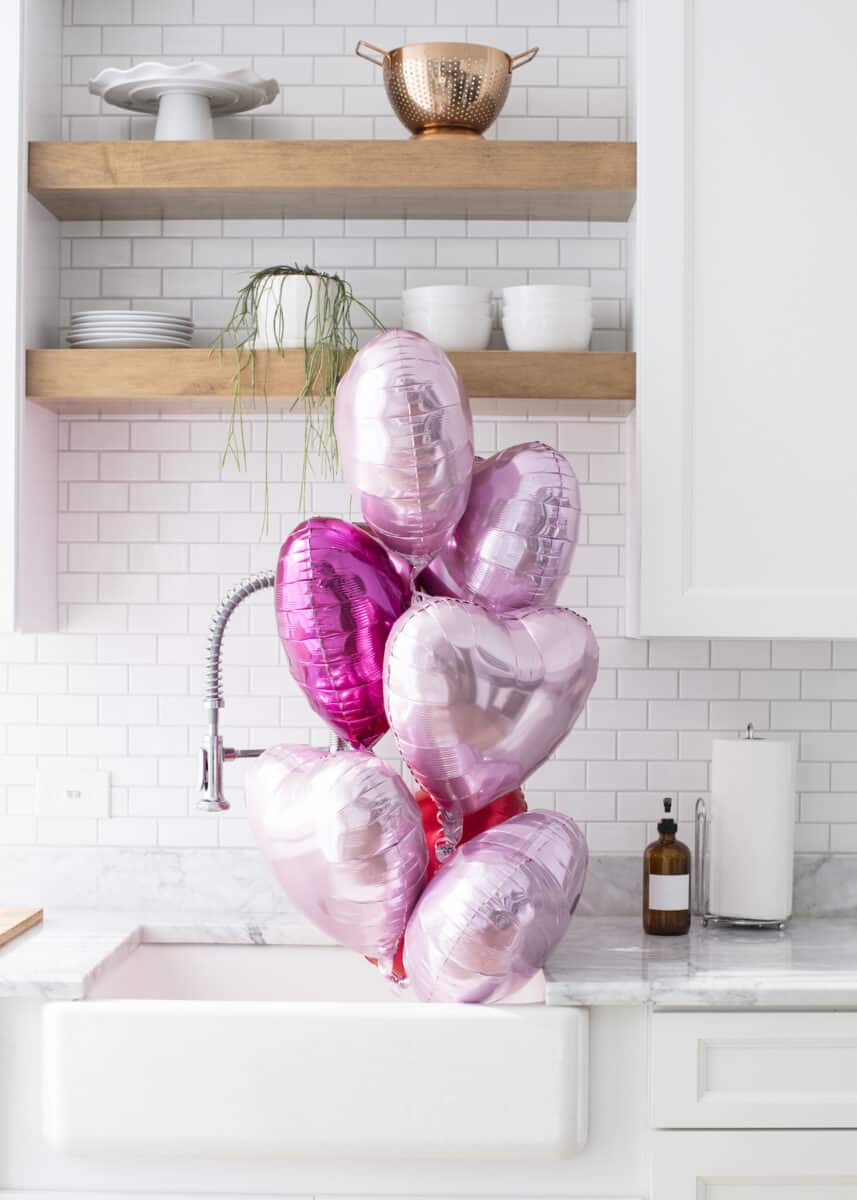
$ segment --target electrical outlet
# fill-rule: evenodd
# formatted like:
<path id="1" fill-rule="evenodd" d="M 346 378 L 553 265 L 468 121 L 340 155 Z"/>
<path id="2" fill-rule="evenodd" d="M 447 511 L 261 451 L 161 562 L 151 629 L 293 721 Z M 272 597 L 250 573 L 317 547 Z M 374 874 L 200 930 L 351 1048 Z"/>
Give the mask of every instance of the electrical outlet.
<path id="1" fill-rule="evenodd" d="M 110 773 L 103 771 L 87 771 L 65 767 L 59 768 L 40 768 L 38 773 L 37 794 L 38 816 L 48 818 L 89 818 L 110 817 Z"/>

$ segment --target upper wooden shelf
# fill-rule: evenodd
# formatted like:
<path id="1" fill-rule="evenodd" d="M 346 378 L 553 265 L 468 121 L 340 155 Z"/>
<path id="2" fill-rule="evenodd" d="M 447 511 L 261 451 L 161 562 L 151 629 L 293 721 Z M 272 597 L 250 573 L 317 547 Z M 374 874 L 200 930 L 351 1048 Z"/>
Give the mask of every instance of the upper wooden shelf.
<path id="1" fill-rule="evenodd" d="M 289 141 L 223 140 L 180 142 L 128 141 L 104 142 L 33 142 L 29 148 L 29 191 L 57 217 L 67 219 L 322 217 L 407 217 L 519 219 L 627 220 L 636 196 L 636 146 L 632 143 L 493 141 L 462 137 L 403 141 Z"/>
<path id="2" fill-rule="evenodd" d="M 229 350 L 220 355 L 205 349 L 86 350 L 48 349 L 27 352 L 27 394 L 32 400 L 61 413 L 222 411 L 232 398 L 235 355 Z M 542 353 L 499 351 L 453 352 L 449 356 L 460 373 L 470 398 L 556 401 L 581 398 L 597 408 L 611 402 L 621 402 L 626 412 L 635 396 L 635 356 L 631 353 Z M 258 352 L 257 375 L 265 380 L 268 397 L 295 397 L 303 380 L 303 350 L 294 350 L 280 356 L 275 352 Z"/>

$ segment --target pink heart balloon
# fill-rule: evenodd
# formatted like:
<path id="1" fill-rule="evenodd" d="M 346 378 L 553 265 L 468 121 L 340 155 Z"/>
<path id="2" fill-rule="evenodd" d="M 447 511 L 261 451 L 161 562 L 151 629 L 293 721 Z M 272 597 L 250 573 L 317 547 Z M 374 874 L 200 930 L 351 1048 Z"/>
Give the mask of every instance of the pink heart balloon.
<path id="1" fill-rule="evenodd" d="M 365 751 L 344 751 L 334 754 L 307 746 L 283 746 L 264 752 L 248 779 L 248 814 L 259 846 L 292 903 L 326 933 L 344 945 L 379 960 L 387 970 L 401 940 L 410 913 L 425 881 L 429 858 L 418 806 L 401 778 L 375 756 Z"/>
<path id="2" fill-rule="evenodd" d="M 403 961 L 413 990 L 420 1000 L 447 1002 L 495 1002 L 517 991 L 543 967 L 548 957 L 564 935 L 583 888 L 589 856 L 583 834 L 571 819 L 557 812 L 535 811 L 515 816 L 461 846 L 453 859 L 439 870 L 417 904 L 406 930 Z"/>
<path id="3" fill-rule="evenodd" d="M 343 740 L 355 747 L 369 749 L 387 730 L 383 703 L 382 670 L 385 641 L 394 622 L 410 605 L 411 587 L 402 558 L 393 559 L 377 540 L 358 527 L 336 518 L 314 517 L 298 526 L 282 544 L 276 571 L 275 607 L 278 630 L 292 674 L 313 708 Z"/>
<path id="4" fill-rule="evenodd" d="M 472 417 L 459 376 L 441 349 L 417 333 L 396 328 L 377 335 L 357 353 L 336 390 L 335 427 L 345 478 L 358 493 L 364 520 L 389 548 L 422 565 L 441 548 L 464 511 L 470 487 L 473 459 Z"/>
<path id="5" fill-rule="evenodd" d="M 426 598 L 418 602 L 395 623 L 388 639 L 384 667 L 384 690 L 387 715 L 401 754 L 419 783 L 451 818 L 446 827 L 448 840 L 456 841 L 461 818 L 519 786 L 569 732 L 581 712 L 598 673 L 598 646 L 589 624 L 576 613 L 558 607 L 501 615 L 464 601 Z"/>
<path id="6" fill-rule="evenodd" d="M 474 466 L 472 487 L 465 512 L 444 548 L 421 574 L 418 585 L 429 594 L 476 601 L 498 612 L 553 604 L 567 575 L 577 541 L 580 516 L 579 486 L 571 465 L 561 453 L 542 443 L 534 442 L 508 448 Z"/>

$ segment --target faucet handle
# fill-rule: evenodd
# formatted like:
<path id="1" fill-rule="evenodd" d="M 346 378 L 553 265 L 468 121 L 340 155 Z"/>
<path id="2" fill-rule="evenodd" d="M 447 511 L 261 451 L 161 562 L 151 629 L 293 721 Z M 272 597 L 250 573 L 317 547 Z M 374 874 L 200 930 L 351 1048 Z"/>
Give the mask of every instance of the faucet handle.
<path id="1" fill-rule="evenodd" d="M 221 739 L 214 736 L 201 745 L 198 758 L 199 770 L 199 797 L 197 807 L 203 810 L 216 812 L 228 810 L 230 806 L 222 793 L 220 771 L 223 753 Z"/>

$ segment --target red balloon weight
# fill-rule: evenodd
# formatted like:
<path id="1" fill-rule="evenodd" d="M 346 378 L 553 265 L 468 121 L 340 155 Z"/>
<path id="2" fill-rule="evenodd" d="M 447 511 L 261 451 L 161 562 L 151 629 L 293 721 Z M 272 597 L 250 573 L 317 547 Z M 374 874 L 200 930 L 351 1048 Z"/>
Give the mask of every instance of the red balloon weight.
<path id="1" fill-rule="evenodd" d="M 517 815 L 529 811 L 521 788 L 511 792 L 498 798 L 482 809 L 464 818 L 461 845 L 481 833 Z M 428 792 L 421 789 L 416 792 L 415 798 L 419 806 L 429 852 L 429 861 L 425 884 L 430 881 L 443 864 L 437 857 L 436 846 L 443 836 L 442 829 L 438 820 L 439 808 Z M 394 958 L 393 967 L 393 978 L 401 983 L 406 977 L 403 958 L 404 945 L 402 941 Z M 369 962 L 377 966 L 377 960 L 370 957 Z"/>
<path id="2" fill-rule="evenodd" d="M 527 812 L 528 808 L 523 791 L 519 788 L 498 798 L 483 808 L 466 816 L 463 822 L 463 830 L 460 844 L 466 843 L 479 834 L 521 813 Z M 437 843 L 443 840 L 443 831 L 439 821 L 439 808 L 428 792 L 419 789 L 415 797 L 420 808 L 429 854 L 428 881 L 444 863 L 437 856 Z"/>

